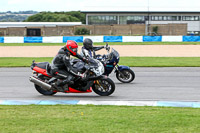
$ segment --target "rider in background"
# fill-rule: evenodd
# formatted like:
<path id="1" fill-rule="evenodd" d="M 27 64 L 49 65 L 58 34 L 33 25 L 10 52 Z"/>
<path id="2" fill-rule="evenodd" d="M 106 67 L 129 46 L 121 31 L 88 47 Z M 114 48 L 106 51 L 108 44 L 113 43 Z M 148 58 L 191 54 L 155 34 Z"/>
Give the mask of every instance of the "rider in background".
<path id="1" fill-rule="evenodd" d="M 86 58 L 90 57 L 95 58 L 96 58 L 96 56 L 95 51 L 102 50 L 100 49 L 106 48 L 106 44 L 105 46 L 94 47 L 93 45 L 93 41 L 91 39 L 87 38 L 85 38 L 83 42 L 83 47 L 82 47 L 80 55 Z"/>

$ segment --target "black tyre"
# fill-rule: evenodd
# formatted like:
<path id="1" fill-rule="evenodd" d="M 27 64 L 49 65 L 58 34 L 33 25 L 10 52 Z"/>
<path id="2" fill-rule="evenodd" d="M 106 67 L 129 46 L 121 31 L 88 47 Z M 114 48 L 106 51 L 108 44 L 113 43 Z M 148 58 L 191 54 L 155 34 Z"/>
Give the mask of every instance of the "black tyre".
<path id="1" fill-rule="evenodd" d="M 121 82 L 124 83 L 128 83 L 132 82 L 135 78 L 135 73 L 130 69 L 127 69 L 120 71 L 124 76 L 122 76 L 118 71 L 116 74 L 117 79 Z"/>
<path id="2" fill-rule="evenodd" d="M 47 95 L 53 95 L 57 93 L 58 92 L 49 91 L 45 90 L 41 87 L 35 84 L 34 83 L 35 88 L 40 94 Z M 40 78 L 42 80 L 44 80 L 44 76 L 42 75 L 37 77 Z"/>
<path id="3" fill-rule="evenodd" d="M 108 96 L 112 94 L 115 90 L 115 85 L 113 81 L 111 79 L 107 78 L 101 78 L 103 79 L 96 80 L 95 84 L 93 84 L 92 88 L 95 93 L 101 96 Z"/>

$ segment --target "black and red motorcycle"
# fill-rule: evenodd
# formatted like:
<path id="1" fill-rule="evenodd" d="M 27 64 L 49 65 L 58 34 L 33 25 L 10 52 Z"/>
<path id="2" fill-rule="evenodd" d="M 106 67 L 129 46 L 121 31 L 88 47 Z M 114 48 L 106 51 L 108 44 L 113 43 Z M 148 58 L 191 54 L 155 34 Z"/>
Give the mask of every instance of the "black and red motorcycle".
<path id="1" fill-rule="evenodd" d="M 61 74 L 63 73 L 55 72 L 52 76 L 51 71 L 51 67 L 49 63 L 47 62 L 35 63 L 35 61 L 32 62 L 31 68 L 33 71 L 33 76 L 30 76 L 30 81 L 34 83 L 35 87 L 36 90 L 40 93 L 44 95 L 53 95 L 57 93 L 57 92 L 72 93 L 90 93 L 93 91 L 97 94 L 101 96 L 107 96 L 111 95 L 114 91 L 115 89 L 115 85 L 113 81 L 109 78 L 108 77 L 103 75 L 104 71 L 105 71 L 104 68 L 103 64 L 99 61 L 95 59 L 89 58 L 89 62 L 90 63 L 86 64 L 80 60 L 76 59 L 75 60 L 71 62 L 73 66 L 77 68 L 79 72 L 84 73 L 84 75 L 86 75 L 84 79 L 80 78 L 81 77 L 76 77 L 74 81 L 74 84 L 70 85 L 57 86 L 56 84 L 57 80 L 62 80 L 66 79 L 66 75 Z"/>

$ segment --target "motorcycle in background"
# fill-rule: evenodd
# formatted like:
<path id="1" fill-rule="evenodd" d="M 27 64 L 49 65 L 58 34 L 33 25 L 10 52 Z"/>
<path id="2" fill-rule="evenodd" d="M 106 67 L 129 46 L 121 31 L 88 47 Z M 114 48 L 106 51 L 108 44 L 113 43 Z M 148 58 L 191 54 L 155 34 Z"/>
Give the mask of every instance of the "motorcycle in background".
<path id="1" fill-rule="evenodd" d="M 110 53 L 109 54 L 110 48 L 106 42 L 106 49 L 108 53 L 107 55 L 95 55 L 95 58 L 99 60 L 104 64 L 105 70 L 104 74 L 102 75 L 106 75 L 109 76 L 109 75 L 113 70 L 114 68 L 115 70 L 116 76 L 119 81 L 123 83 L 128 83 L 132 82 L 135 78 L 135 73 L 129 68 L 131 67 L 126 66 L 118 65 L 120 58 L 120 56 L 118 52 L 113 48 L 112 49 Z"/>

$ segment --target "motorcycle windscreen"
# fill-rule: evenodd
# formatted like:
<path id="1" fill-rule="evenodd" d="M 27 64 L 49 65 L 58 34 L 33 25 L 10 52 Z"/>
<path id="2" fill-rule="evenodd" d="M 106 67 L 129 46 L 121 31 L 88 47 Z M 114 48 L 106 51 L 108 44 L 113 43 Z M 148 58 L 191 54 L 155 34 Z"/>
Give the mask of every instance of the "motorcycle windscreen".
<path id="1" fill-rule="evenodd" d="M 94 59 L 90 57 L 88 57 L 88 61 L 90 65 L 90 66 L 94 67 L 98 67 L 98 62 Z"/>

